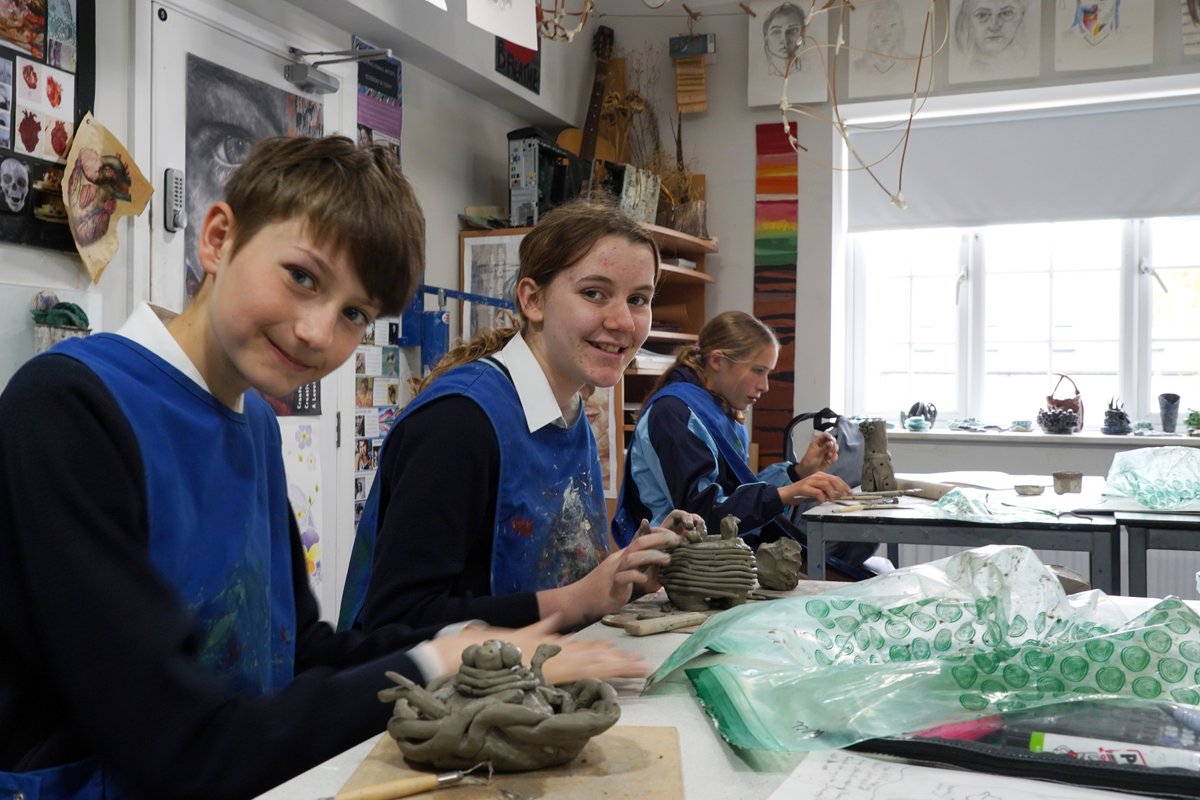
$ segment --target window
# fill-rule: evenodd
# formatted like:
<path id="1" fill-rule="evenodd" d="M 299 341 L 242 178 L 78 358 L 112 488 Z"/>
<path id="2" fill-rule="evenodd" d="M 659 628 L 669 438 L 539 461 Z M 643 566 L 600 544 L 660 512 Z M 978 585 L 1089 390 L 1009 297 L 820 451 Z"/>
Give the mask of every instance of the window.
<path id="1" fill-rule="evenodd" d="M 1004 426 L 1014 419 L 1033 419 L 1062 372 L 1076 381 L 1086 403 L 1088 428 L 1099 427 L 1107 401 L 1119 397 L 1132 418 L 1158 422 L 1158 393 L 1179 393 L 1182 408 L 1200 407 L 1200 259 L 1195 242 L 1200 241 L 1200 217 L 1135 220 L 1104 220 L 858 233 L 850 236 L 853 309 L 847 333 L 854 345 L 849 392 L 854 411 L 894 419 L 916 401 L 934 402 L 942 419 L 970 416 Z M 1059 396 L 1073 392 L 1064 380 Z"/>

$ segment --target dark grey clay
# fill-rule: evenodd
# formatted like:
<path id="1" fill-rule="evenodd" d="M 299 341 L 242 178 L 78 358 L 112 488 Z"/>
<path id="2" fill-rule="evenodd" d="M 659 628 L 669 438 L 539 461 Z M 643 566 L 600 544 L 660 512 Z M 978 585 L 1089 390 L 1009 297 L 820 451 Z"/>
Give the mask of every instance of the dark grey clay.
<path id="1" fill-rule="evenodd" d="M 683 535 L 684 541 L 670 552 L 670 562 L 660 570 L 659 578 L 672 605 L 683 611 L 702 611 L 711 608 L 726 608 L 744 603 L 756 580 L 754 552 L 737 536 L 738 519 L 730 515 L 721 521 L 721 535 L 708 535 L 703 525 Z"/>
<path id="2" fill-rule="evenodd" d="M 599 680 L 586 679 L 560 687 L 548 686 L 540 669 L 546 660 L 561 651 L 556 645 L 543 644 L 538 648 L 528 668 L 521 665 L 521 651 L 512 644 L 492 640 L 464 649 L 461 671 L 434 680 L 424 689 L 396 672 L 385 673 L 397 685 L 379 692 L 380 701 L 395 703 L 388 730 L 410 764 L 437 769 L 458 770 L 488 761 L 496 771 L 518 772 L 563 764 L 575 758 L 590 738 L 610 728 L 621 716 L 614 688 Z"/>
<path id="3" fill-rule="evenodd" d="M 760 545 L 755 555 L 758 581 L 761 586 L 768 589 L 787 591 L 795 588 L 800 581 L 803 549 L 799 543 L 789 538 L 781 538 L 776 541 Z"/>

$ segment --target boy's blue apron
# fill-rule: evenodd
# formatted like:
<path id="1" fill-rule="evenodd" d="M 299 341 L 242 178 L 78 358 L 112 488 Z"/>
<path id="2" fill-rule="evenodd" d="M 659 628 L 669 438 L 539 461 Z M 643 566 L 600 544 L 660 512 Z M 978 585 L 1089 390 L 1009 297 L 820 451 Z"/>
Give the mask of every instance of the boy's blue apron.
<path id="1" fill-rule="evenodd" d="M 277 691 L 293 679 L 296 618 L 292 578 L 292 548 L 286 488 L 277 423 L 267 405 L 251 392 L 245 395 L 245 413 L 236 413 L 165 361 L 131 340 L 112 334 L 99 334 L 58 344 L 51 352 L 72 357 L 89 367 L 108 387 L 135 435 L 145 471 L 149 555 L 156 569 L 173 587 L 195 621 L 200 638 L 199 660 L 241 693 L 262 694 Z M 123 797 L 113 786 L 112 776 L 95 760 L 27 773 L 0 773 L 0 788 L 19 790 L 30 800 L 40 797 L 70 800 Z"/>

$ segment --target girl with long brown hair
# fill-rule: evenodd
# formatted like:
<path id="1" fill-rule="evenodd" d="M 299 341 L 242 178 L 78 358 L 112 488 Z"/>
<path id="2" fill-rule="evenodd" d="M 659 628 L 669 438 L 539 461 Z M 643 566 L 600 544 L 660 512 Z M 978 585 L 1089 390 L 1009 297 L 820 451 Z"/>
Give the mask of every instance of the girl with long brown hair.
<path id="1" fill-rule="evenodd" d="M 449 353 L 398 419 L 382 448 L 380 469 L 358 528 L 340 622 L 369 629 L 396 621 L 422 626 L 478 618 L 493 624 L 521 625 L 558 613 L 563 628 L 579 627 L 628 602 L 635 584 L 654 589 L 653 574 L 680 538 L 668 530 L 655 531 L 613 554 L 595 441 L 582 408 L 581 387 L 615 385 L 648 333 L 659 258 L 655 241 L 640 225 L 614 206 L 577 200 L 550 211 L 522 241 L 515 299 L 519 317 L 514 327 L 485 332 Z"/>

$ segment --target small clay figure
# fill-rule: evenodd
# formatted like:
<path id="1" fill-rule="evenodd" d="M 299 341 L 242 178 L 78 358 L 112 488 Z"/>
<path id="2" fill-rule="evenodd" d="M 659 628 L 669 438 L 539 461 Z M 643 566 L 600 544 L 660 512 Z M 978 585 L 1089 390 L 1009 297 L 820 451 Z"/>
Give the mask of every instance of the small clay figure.
<path id="1" fill-rule="evenodd" d="M 756 565 L 759 584 L 764 588 L 785 591 L 793 590 L 798 584 L 801 576 L 801 568 L 803 557 L 803 549 L 799 543 L 792 539 L 784 537 L 769 543 L 760 545 L 756 553 Z"/>
<path id="2" fill-rule="evenodd" d="M 738 536 L 738 517 L 728 516 L 721 521 L 721 535 L 708 535 L 702 521 L 693 529 L 682 534 L 684 541 L 671 552 L 669 563 L 660 570 L 660 580 L 673 606 L 684 611 L 702 611 L 711 608 L 726 608 L 744 603 L 757 578 L 753 551 Z"/>
<path id="3" fill-rule="evenodd" d="M 861 475 L 861 488 L 863 492 L 891 491 L 897 488 L 890 454 L 887 449 L 886 423 L 882 418 L 865 419 L 858 424 L 864 438 L 864 457 Z"/>
<path id="4" fill-rule="evenodd" d="M 930 428 L 932 427 L 937 417 L 937 410 L 935 405 L 930 402 L 924 402 L 918 401 L 910 407 L 907 417 L 910 419 L 917 416 L 924 418 Z"/>
<path id="5" fill-rule="evenodd" d="M 409 762 L 420 767 L 460 770 L 488 761 L 496 771 L 511 772 L 532 770 L 562 764 L 575 758 L 590 738 L 610 728 L 621 715 L 614 688 L 604 682 L 590 678 L 559 687 L 547 685 L 540 667 L 561 649 L 555 645 L 541 644 L 527 668 L 522 665 L 519 647 L 493 639 L 464 649 L 460 672 L 433 680 L 425 689 L 396 672 L 385 673 L 397 686 L 378 692 L 381 701 L 395 704 L 388 730 Z"/>
<path id="6" fill-rule="evenodd" d="M 1123 405 L 1112 397 L 1105 412 L 1104 423 L 1101 429 L 1102 434 L 1118 435 L 1129 434 L 1133 429 L 1128 415 L 1123 409 Z"/>

